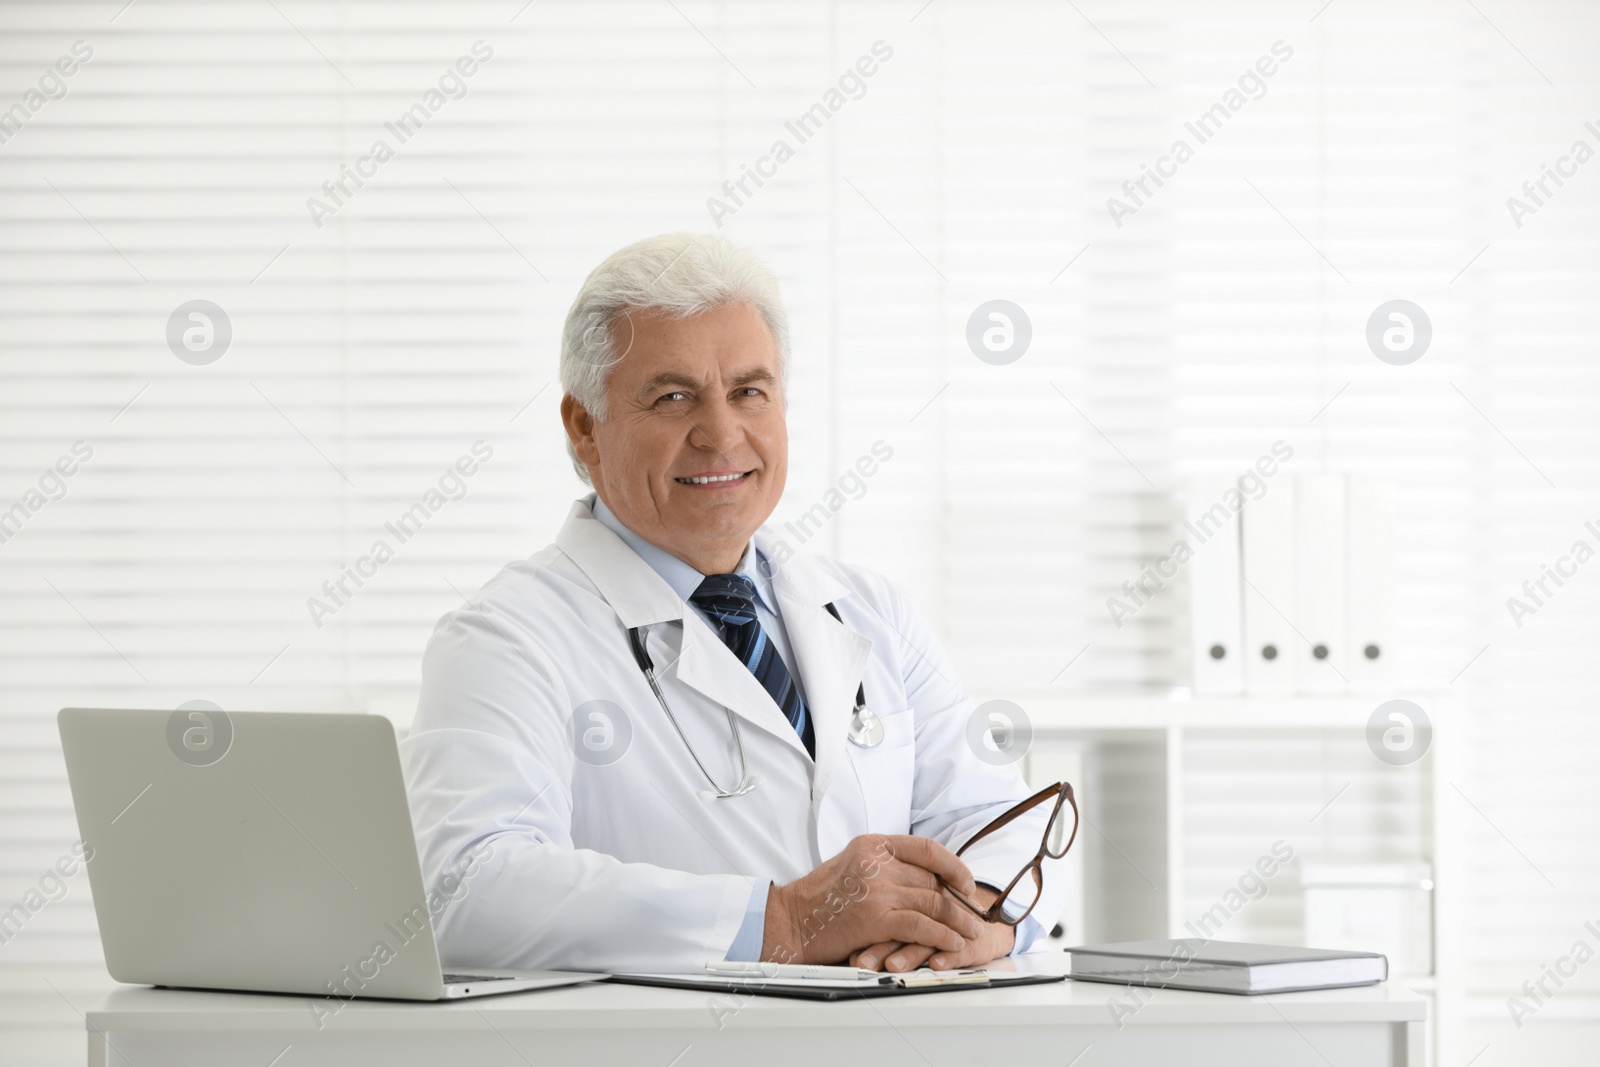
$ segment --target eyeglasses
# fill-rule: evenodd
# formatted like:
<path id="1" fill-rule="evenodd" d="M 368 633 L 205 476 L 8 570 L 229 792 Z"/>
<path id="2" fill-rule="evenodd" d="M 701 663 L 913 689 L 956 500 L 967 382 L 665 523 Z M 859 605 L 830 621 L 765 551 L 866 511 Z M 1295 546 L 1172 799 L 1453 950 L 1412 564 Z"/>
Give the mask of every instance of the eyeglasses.
<path id="1" fill-rule="evenodd" d="M 1015 927 L 1032 912 L 1041 896 L 1043 885 L 1042 864 L 1046 858 L 1059 859 L 1065 856 L 1075 840 L 1079 818 L 1072 787 L 1068 782 L 1059 782 L 1041 790 L 1008 810 L 986 825 L 957 850 L 956 856 L 960 857 L 977 842 L 1044 804 L 1053 801 L 1053 807 L 1038 850 L 1035 855 L 1010 882 L 991 905 L 986 908 L 975 903 L 940 879 L 940 883 L 958 901 L 984 921 Z M 1064 801 L 1071 809 L 1071 826 L 1069 835 L 1062 815 Z"/>

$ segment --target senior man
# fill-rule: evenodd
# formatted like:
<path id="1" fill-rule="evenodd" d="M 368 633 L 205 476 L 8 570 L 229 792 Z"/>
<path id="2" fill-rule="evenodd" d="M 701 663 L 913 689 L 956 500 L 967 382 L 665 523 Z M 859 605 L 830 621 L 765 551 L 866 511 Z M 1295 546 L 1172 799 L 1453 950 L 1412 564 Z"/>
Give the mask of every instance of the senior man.
<path id="1" fill-rule="evenodd" d="M 775 278 L 754 255 L 718 237 L 672 233 L 621 248 L 590 273 L 566 317 L 561 356 L 562 416 L 576 473 L 595 490 L 575 503 L 555 543 L 507 567 L 437 626 L 424 657 L 419 711 L 402 751 L 425 876 L 456 888 L 435 924 L 449 966 L 694 972 L 713 960 L 839 963 L 895 971 L 975 965 L 1029 947 L 1061 908 L 1064 885 L 1042 840 L 1064 822 L 1059 795 L 1007 819 L 1028 794 L 1019 771 L 971 741 L 974 709 L 929 628 L 900 591 L 875 573 L 831 559 L 778 552 L 764 528 L 786 485 L 788 326 Z"/>

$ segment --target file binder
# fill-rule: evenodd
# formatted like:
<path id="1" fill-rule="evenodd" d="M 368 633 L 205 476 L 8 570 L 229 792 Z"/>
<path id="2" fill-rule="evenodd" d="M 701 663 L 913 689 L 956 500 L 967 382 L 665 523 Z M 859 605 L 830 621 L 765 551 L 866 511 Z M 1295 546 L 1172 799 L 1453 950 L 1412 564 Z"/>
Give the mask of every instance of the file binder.
<path id="1" fill-rule="evenodd" d="M 1342 474 L 1299 475 L 1295 480 L 1296 595 L 1292 618 L 1300 633 L 1293 652 L 1297 692 L 1304 694 L 1324 694 L 1344 691 L 1348 677 L 1348 649 L 1346 631 L 1346 484 Z"/>
<path id="2" fill-rule="evenodd" d="M 1295 688 L 1294 659 L 1301 643 L 1289 621 L 1295 613 L 1294 516 L 1294 483 L 1286 477 L 1269 483 L 1258 499 L 1246 499 L 1240 516 L 1243 572 L 1244 679 L 1246 692 L 1254 696 L 1291 696 Z"/>
<path id="3" fill-rule="evenodd" d="M 1349 673 L 1352 689 L 1364 692 L 1387 692 L 1391 681 L 1391 620 L 1395 583 L 1397 502 L 1394 482 L 1354 475 L 1349 482 L 1346 514 L 1347 602 L 1349 641 Z"/>
<path id="4" fill-rule="evenodd" d="M 1239 515 L 1224 502 L 1229 490 L 1237 491 L 1237 480 L 1224 477 L 1197 477 L 1189 481 L 1183 535 L 1193 554 L 1189 564 L 1190 634 L 1193 690 L 1197 696 L 1239 695 L 1244 688 Z"/>

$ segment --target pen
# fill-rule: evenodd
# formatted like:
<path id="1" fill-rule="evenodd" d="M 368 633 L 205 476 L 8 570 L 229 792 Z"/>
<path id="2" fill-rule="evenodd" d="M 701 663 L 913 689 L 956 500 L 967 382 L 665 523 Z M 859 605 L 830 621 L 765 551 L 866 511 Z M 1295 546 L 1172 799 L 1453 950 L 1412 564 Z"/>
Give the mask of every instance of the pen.
<path id="1" fill-rule="evenodd" d="M 713 975 L 786 979 L 880 980 L 886 977 L 883 973 L 849 966 L 797 964 L 785 964 L 770 962 L 736 961 L 712 961 L 705 964 L 705 970 Z"/>

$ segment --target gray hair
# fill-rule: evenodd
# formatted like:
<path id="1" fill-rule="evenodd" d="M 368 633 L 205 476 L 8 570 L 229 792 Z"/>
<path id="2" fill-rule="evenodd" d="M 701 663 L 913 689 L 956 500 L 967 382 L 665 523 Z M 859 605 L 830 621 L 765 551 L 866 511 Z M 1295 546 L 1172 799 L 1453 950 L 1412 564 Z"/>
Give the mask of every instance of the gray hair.
<path id="1" fill-rule="evenodd" d="M 724 237 L 705 234 L 671 233 L 646 238 L 615 251 L 588 275 L 564 320 L 559 376 L 563 387 L 597 422 L 607 418 L 605 387 L 611 370 L 627 353 L 616 351 L 611 326 L 629 310 L 659 310 L 678 317 L 690 317 L 710 309 L 733 304 L 749 304 L 761 315 L 776 343 L 780 380 L 786 382 L 789 357 L 788 323 L 776 277 L 753 251 L 736 246 Z M 589 476 L 569 437 L 566 447 L 579 478 L 589 485 Z"/>

